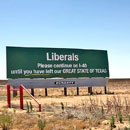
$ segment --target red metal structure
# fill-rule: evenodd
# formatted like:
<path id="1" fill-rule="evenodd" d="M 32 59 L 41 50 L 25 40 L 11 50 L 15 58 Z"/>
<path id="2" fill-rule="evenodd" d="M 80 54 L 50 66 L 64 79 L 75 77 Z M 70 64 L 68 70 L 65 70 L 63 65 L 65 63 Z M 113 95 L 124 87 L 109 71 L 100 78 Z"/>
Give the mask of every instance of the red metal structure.
<path id="1" fill-rule="evenodd" d="M 37 103 L 39 107 L 39 111 L 41 112 L 41 104 L 37 101 L 35 97 L 31 95 L 29 91 L 21 84 L 20 87 L 20 107 L 22 110 L 24 106 L 23 103 L 23 89 L 28 93 L 33 100 Z"/>
<path id="2" fill-rule="evenodd" d="M 10 85 L 7 85 L 7 101 L 9 109 L 11 106 L 11 94 L 10 89 Z"/>
<path id="3" fill-rule="evenodd" d="M 20 96 L 20 109 L 24 109 L 23 96 L 23 91 L 24 89 L 37 104 L 38 104 L 39 108 L 39 112 L 41 112 L 41 104 L 36 100 L 34 96 L 32 96 L 28 90 L 21 84 L 19 87 L 19 89 L 11 89 L 10 85 L 7 85 L 7 99 L 8 107 L 11 108 L 11 91 L 19 91 L 20 93 L 19 92 Z"/>

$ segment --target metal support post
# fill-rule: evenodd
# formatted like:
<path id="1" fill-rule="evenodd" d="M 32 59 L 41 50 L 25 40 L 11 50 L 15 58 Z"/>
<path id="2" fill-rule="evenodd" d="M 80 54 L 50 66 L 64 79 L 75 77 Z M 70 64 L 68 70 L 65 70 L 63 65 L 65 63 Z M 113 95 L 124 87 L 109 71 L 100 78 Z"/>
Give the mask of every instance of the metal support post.
<path id="1" fill-rule="evenodd" d="M 93 93 L 92 91 L 92 87 L 88 87 L 88 94 L 89 92 L 91 96 Z"/>
<path id="2" fill-rule="evenodd" d="M 104 88 L 104 94 L 107 94 L 107 89 L 105 85 Z"/>
<path id="3" fill-rule="evenodd" d="M 41 104 L 39 104 L 39 112 L 41 112 Z"/>
<path id="4" fill-rule="evenodd" d="M 13 91 L 13 97 L 16 97 L 17 95 L 17 91 Z"/>
<path id="5" fill-rule="evenodd" d="M 77 97 L 79 94 L 79 87 L 77 87 Z"/>
<path id="6" fill-rule="evenodd" d="M 10 85 L 7 85 L 7 99 L 8 107 L 11 108 L 11 96 Z"/>
<path id="7" fill-rule="evenodd" d="M 23 101 L 23 88 L 21 84 L 19 90 L 20 88 L 20 109 L 23 109 L 24 108 Z"/>
<path id="8" fill-rule="evenodd" d="M 68 88 L 64 87 L 64 96 L 67 96 L 67 89 Z"/>
<path id="9" fill-rule="evenodd" d="M 34 95 L 34 88 L 31 88 L 31 95 L 35 96 Z"/>
<path id="10" fill-rule="evenodd" d="M 45 96 L 48 96 L 47 89 L 46 87 L 45 90 Z"/>

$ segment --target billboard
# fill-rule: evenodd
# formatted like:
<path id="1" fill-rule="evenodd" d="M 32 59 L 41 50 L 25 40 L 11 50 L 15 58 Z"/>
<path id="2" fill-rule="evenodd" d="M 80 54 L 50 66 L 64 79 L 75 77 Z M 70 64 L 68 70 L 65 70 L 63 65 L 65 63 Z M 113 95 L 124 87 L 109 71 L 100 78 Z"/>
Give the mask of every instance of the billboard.
<path id="1" fill-rule="evenodd" d="M 96 50 L 78 49 L 58 48 L 42 48 L 22 47 L 6 47 L 6 51 L 7 69 L 7 78 L 13 78 L 11 79 L 22 78 L 79 78 L 86 77 L 90 78 L 95 77 L 109 77 L 109 71 L 108 60 L 107 51 L 105 50 Z"/>
<path id="2" fill-rule="evenodd" d="M 108 81 L 108 78 L 104 78 L 100 77 L 99 78 L 95 77 L 97 78 L 63 78 L 51 79 L 53 78 L 44 79 L 40 78 L 30 79 L 26 78 L 28 79 L 10 79 L 9 78 L 8 83 L 15 88 L 19 88 L 19 85 L 22 84 L 27 88 L 54 88 L 69 87 L 81 87 L 96 86 L 96 87 L 99 86 L 106 86 L 106 82 Z"/>

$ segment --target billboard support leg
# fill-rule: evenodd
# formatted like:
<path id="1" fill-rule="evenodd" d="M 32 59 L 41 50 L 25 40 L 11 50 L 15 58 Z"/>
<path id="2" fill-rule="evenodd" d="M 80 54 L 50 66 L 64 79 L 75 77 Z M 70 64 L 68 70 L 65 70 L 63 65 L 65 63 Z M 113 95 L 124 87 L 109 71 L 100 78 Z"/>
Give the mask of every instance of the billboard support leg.
<path id="1" fill-rule="evenodd" d="M 67 89 L 68 88 L 64 87 L 64 96 L 67 96 Z"/>
<path id="2" fill-rule="evenodd" d="M 8 107 L 11 108 L 11 94 L 10 89 L 10 85 L 7 85 L 7 99 Z"/>
<path id="3" fill-rule="evenodd" d="M 77 87 L 77 97 L 79 94 L 79 87 Z"/>
<path id="4" fill-rule="evenodd" d="M 24 108 L 23 101 L 23 88 L 21 84 L 19 90 L 20 88 L 20 109 L 23 109 Z"/>
<path id="5" fill-rule="evenodd" d="M 17 91 L 13 91 L 13 97 L 16 97 L 17 95 Z"/>
<path id="6" fill-rule="evenodd" d="M 107 94 L 107 89 L 105 85 L 104 88 L 104 94 Z"/>
<path id="7" fill-rule="evenodd" d="M 93 92 L 92 91 L 92 87 L 88 87 L 88 92 L 91 96 Z"/>
<path id="8" fill-rule="evenodd" d="M 46 87 L 45 90 L 45 96 L 48 96 L 47 89 Z"/>
<path id="9" fill-rule="evenodd" d="M 35 96 L 34 95 L 34 88 L 31 88 L 31 95 Z"/>

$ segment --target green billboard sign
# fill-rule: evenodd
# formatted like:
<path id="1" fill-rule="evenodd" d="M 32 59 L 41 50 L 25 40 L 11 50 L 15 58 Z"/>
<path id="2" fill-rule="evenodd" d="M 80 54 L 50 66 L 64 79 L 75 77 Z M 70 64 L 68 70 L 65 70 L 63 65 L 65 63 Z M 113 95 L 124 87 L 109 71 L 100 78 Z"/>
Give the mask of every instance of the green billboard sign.
<path id="1" fill-rule="evenodd" d="M 7 78 L 58 78 L 68 78 L 93 77 L 109 77 L 109 73 L 108 60 L 107 51 L 103 50 L 97 50 L 77 49 L 57 48 L 39 48 L 19 47 L 6 47 L 7 59 Z"/>

